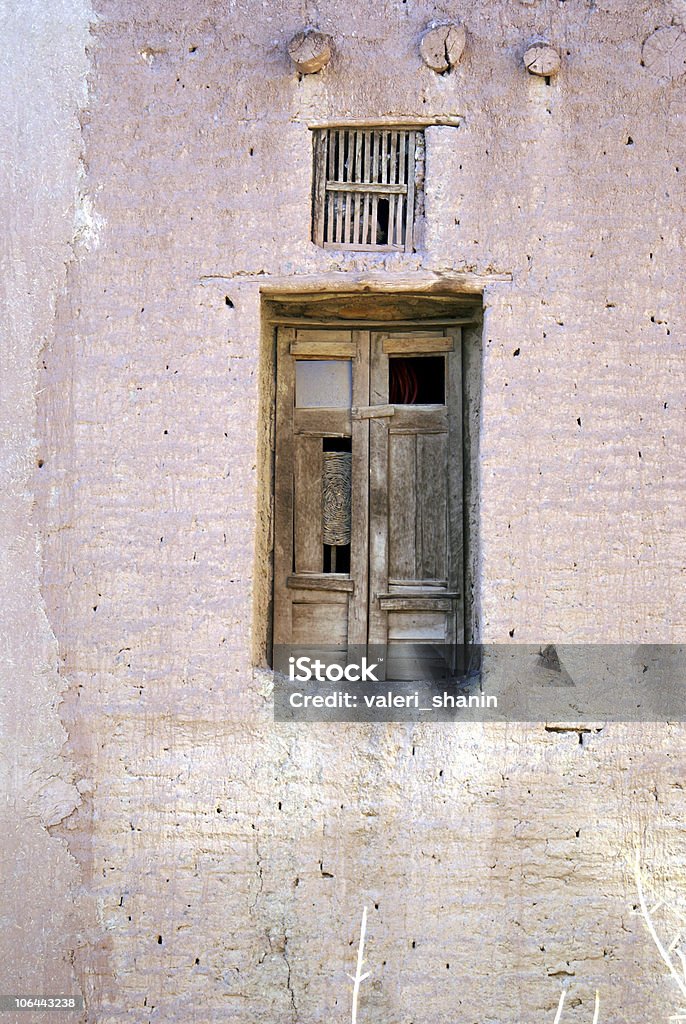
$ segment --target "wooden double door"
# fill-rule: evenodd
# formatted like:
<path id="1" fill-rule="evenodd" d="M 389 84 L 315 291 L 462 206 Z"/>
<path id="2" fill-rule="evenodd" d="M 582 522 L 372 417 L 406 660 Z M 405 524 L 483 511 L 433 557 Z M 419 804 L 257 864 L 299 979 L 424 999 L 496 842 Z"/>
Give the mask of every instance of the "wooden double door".
<path id="1" fill-rule="evenodd" d="M 277 332 L 277 386 L 275 441 L 274 645 L 302 648 L 372 649 L 373 656 L 386 649 L 387 678 L 412 678 L 414 651 L 452 651 L 464 642 L 463 559 L 462 335 L 458 327 L 379 329 L 280 327 Z"/>

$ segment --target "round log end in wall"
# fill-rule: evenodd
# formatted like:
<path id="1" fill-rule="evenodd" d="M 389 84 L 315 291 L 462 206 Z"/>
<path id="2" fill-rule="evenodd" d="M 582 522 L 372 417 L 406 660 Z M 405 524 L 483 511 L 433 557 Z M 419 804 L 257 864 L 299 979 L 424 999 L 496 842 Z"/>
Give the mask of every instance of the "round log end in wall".
<path id="1" fill-rule="evenodd" d="M 429 25 L 420 42 L 420 53 L 423 61 L 429 68 L 438 73 L 444 73 L 459 63 L 466 44 L 466 29 L 460 24 Z"/>
<path id="2" fill-rule="evenodd" d="M 536 43 L 528 48 L 523 58 L 525 67 L 530 74 L 543 77 L 553 76 L 559 71 L 561 62 L 560 56 L 557 50 L 545 43 Z"/>
<path id="3" fill-rule="evenodd" d="M 313 74 L 319 72 L 329 63 L 332 53 L 332 37 L 314 30 L 305 30 L 292 38 L 288 45 L 288 52 L 298 71 L 303 74 Z"/>
<path id="4" fill-rule="evenodd" d="M 642 50 L 642 64 L 660 80 L 666 82 L 678 77 L 686 72 L 686 32 L 678 26 L 671 26 L 657 29 L 645 40 Z"/>

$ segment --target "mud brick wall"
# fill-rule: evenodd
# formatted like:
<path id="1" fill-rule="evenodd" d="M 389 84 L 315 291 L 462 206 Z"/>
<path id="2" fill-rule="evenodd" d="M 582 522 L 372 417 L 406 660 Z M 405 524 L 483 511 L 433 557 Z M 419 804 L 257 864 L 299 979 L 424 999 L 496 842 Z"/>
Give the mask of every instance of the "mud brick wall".
<path id="1" fill-rule="evenodd" d="M 644 41 L 663 28 L 677 53 L 686 9 L 681 2 L 582 0 L 345 3 L 98 0 L 93 12 L 66 0 L 40 21 L 32 3 L 8 28 L 8 76 L 16 120 L 5 141 L 22 204 L 13 215 L 4 430 L 11 443 L 6 519 L 8 777 L 14 780 L 11 851 L 26 857 L 3 913 L 15 921 L 28 902 L 33 909 L 23 930 L 2 931 L 7 985 L 83 992 L 90 1022 L 345 1021 L 361 907 L 369 906 L 368 960 L 360 1019 L 407 1024 L 478 1024 L 552 1020 L 562 984 L 569 986 L 565 1021 L 591 1021 L 594 988 L 601 989 L 603 1022 L 663 1019 L 680 1004 L 634 908 L 630 861 L 638 847 L 657 894 L 686 892 L 682 725 L 599 724 L 588 730 L 532 725 L 285 726 L 271 721 L 270 672 L 255 654 L 268 611 L 269 503 L 265 490 L 270 407 L 262 297 L 280 287 L 458 287 L 484 293 L 476 615 L 484 641 L 663 643 L 684 641 L 683 392 L 684 76 Z M 439 122 L 426 130 L 425 223 L 417 252 L 391 255 L 326 253 L 310 242 L 311 125 L 382 117 Z M 461 20 L 468 30 L 464 57 L 452 72 L 439 76 L 420 62 L 418 40 L 432 18 Z M 289 39 L 310 23 L 334 38 L 334 58 L 318 75 L 298 76 L 286 52 Z M 561 53 L 561 72 L 549 82 L 525 72 L 522 55 L 541 36 Z"/>

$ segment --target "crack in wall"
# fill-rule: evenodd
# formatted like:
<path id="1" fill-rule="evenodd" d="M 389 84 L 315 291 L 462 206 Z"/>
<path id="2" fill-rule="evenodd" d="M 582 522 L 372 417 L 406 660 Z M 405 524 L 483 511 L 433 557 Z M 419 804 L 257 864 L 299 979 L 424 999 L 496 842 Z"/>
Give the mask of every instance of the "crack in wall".
<path id="1" fill-rule="evenodd" d="M 290 961 L 288 955 L 288 937 L 286 931 L 285 922 L 283 925 L 283 951 L 282 955 L 287 969 L 287 983 L 286 981 L 287 990 L 290 996 L 291 1005 L 293 1012 L 293 1019 L 298 1020 L 298 1009 L 295 997 L 295 992 L 292 983 L 292 974 Z"/>

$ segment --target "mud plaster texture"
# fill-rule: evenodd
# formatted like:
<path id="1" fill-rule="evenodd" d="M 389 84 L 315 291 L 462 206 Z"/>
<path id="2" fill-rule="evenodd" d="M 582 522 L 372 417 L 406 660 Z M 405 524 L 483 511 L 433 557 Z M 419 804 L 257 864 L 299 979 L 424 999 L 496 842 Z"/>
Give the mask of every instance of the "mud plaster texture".
<path id="1" fill-rule="evenodd" d="M 637 916 L 628 860 L 640 847 L 653 889 L 673 901 L 685 890 L 684 731 L 681 725 L 610 725 L 550 732 L 545 726 L 275 726 L 271 720 L 270 672 L 254 665 L 255 638 L 267 615 L 269 502 L 265 487 L 271 407 L 260 298 L 266 288 L 370 282 L 414 288 L 460 280 L 483 292 L 477 621 L 484 641 L 659 643 L 684 641 L 683 392 L 683 77 L 659 77 L 641 65 L 642 42 L 658 27 L 683 21 L 682 4 L 606 0 L 555 2 L 378 3 L 132 3 L 98 2 L 89 37 L 88 96 L 80 95 L 88 14 L 74 3 L 6 18 L 19 43 L 14 86 L 32 105 L 14 107 L 15 184 L 25 203 L 14 216 L 7 417 L 10 456 L 7 527 L 9 773 L 24 831 L 4 830 L 18 847 L 9 921 L 30 902 L 30 924 L 4 932 L 5 962 L 26 985 L 82 990 L 90 1022 L 345 1021 L 360 909 L 369 906 L 368 956 L 373 972 L 363 991 L 360 1019 L 391 1024 L 478 1024 L 552 1020 L 562 984 L 569 985 L 565 1020 L 590 1021 L 594 988 L 601 988 L 604 1023 L 664 1019 L 679 1003 Z M 426 217 L 419 251 L 394 257 L 327 253 L 310 243 L 311 124 L 382 117 L 463 120 L 426 131 Z M 463 21 L 468 42 L 459 67 L 441 77 L 422 65 L 417 44 L 431 19 Z M 336 50 L 324 72 L 299 78 L 287 54 L 287 41 L 309 24 L 332 36 Z M 522 54 L 542 37 L 562 53 L 562 68 L 551 84 L 525 73 Z M 66 797 L 41 828 L 42 787 L 51 777 Z M 34 529 L 42 539 L 43 599 L 39 591 Z M 71 985 L 63 957 L 72 950 L 76 981 Z"/>
<path id="2" fill-rule="evenodd" d="M 72 992 L 76 984 L 72 963 L 78 934 L 78 867 L 65 842 L 47 831 L 75 808 L 80 799 L 63 745 L 67 737 L 57 709 L 66 680 L 58 676 L 57 645 L 47 620 L 39 583 L 41 560 L 32 494 L 37 460 L 36 406 L 39 352 L 54 330 L 56 302 L 65 285 L 65 266 L 72 257 L 77 218 L 80 133 L 77 111 L 85 101 L 86 47 L 89 17 L 87 3 L 55 0 L 49 3 L 0 3 L 2 111 L 0 118 L 0 220 L 0 479 L 0 635 L 2 639 L 0 666 L 0 820 L 2 880 L 0 990 L 3 994 Z"/>

